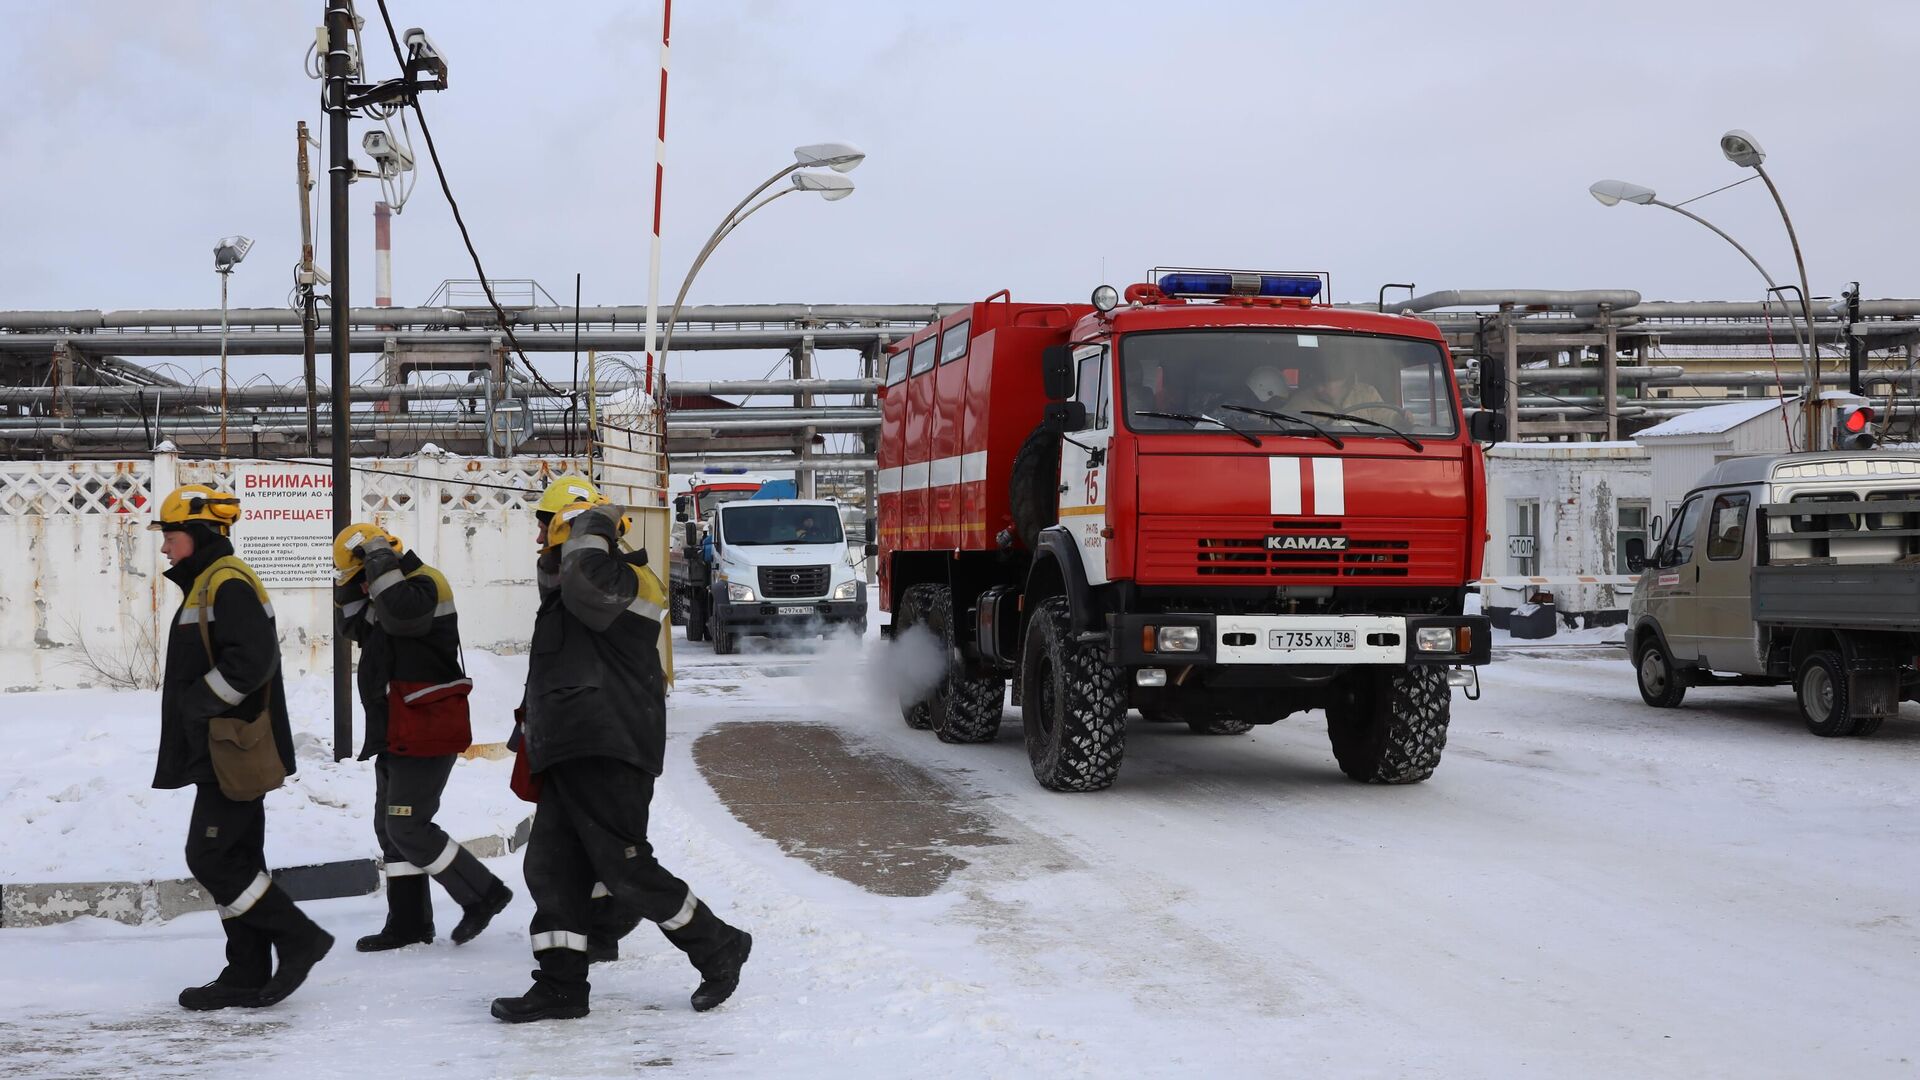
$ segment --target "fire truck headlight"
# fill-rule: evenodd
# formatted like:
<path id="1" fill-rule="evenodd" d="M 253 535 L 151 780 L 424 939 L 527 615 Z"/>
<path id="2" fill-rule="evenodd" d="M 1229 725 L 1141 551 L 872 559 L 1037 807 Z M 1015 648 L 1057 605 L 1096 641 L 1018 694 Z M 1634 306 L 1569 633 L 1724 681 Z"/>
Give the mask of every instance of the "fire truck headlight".
<path id="1" fill-rule="evenodd" d="M 753 602 L 756 598 L 754 592 L 749 586 L 738 583 L 728 582 L 727 587 L 728 599 L 732 602 Z"/>
<path id="2" fill-rule="evenodd" d="M 1169 626 L 1159 628 L 1157 636 L 1157 652 L 1198 652 L 1200 647 L 1200 632 L 1198 627 Z"/>
<path id="3" fill-rule="evenodd" d="M 1455 629 L 1450 627 L 1419 628 L 1416 633 L 1416 648 L 1422 652 L 1455 652 Z"/>

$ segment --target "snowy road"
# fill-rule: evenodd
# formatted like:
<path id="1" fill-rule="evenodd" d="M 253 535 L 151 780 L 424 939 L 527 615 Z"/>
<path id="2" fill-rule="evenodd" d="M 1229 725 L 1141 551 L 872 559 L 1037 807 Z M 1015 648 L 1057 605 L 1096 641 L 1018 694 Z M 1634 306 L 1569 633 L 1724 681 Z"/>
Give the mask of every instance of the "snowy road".
<path id="1" fill-rule="evenodd" d="M 741 993 L 720 1012 L 695 1016 L 684 1004 L 692 973 L 644 928 L 616 966 L 595 969 L 594 1016 L 576 1024 L 513 1029 L 486 1018 L 485 999 L 525 987 L 524 898 L 477 942 L 371 957 L 338 950 L 297 998 L 268 1013 L 191 1018 L 171 1006 L 173 992 L 212 973 L 219 934 L 211 914 L 140 929 L 95 922 L 0 934 L 0 1076 L 216 1074 L 243 1055 L 314 1075 L 456 1067 L 473 1076 L 628 1075 L 654 1064 L 677 1076 L 1157 1076 L 1915 1076 L 1920 1063 L 1920 716 L 1910 711 L 1869 740 L 1820 740 L 1806 734 L 1783 691 L 1697 691 L 1679 712 L 1643 708 L 1621 661 L 1521 657 L 1492 665 L 1481 702 L 1457 700 L 1447 757 L 1430 783 L 1394 790 L 1353 785 L 1337 773 L 1316 713 L 1229 739 L 1135 721 L 1119 785 L 1099 795 L 1051 795 L 1032 782 L 1013 710 L 996 744 L 951 747 L 903 726 L 878 685 L 894 665 L 851 644 L 810 657 L 718 657 L 682 644 L 669 760 L 655 819 L 662 860 L 758 937 Z M 923 771 L 977 813 L 1000 842 L 955 851 L 966 863 L 929 897 L 882 896 L 818 871 L 734 817 L 693 765 L 692 743 L 729 720 L 827 724 L 855 749 Z M 377 899 L 313 904 L 314 915 L 347 940 L 377 923 Z"/>

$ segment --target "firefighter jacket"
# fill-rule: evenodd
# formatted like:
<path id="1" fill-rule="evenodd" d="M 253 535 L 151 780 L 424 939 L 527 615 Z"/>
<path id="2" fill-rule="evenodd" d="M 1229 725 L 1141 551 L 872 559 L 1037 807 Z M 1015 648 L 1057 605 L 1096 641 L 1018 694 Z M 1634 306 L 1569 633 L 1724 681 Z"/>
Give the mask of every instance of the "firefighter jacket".
<path id="1" fill-rule="evenodd" d="M 598 510 L 578 516 L 560 550 L 541 557 L 538 576 L 540 601 L 531 644 L 522 731 L 530 770 L 537 773 L 555 764 L 580 758 L 603 757 L 626 761 L 656 776 L 661 774 L 665 739 L 665 678 L 659 646 L 666 593 L 654 572 L 615 553 L 616 531 L 612 519 Z"/>
<path id="2" fill-rule="evenodd" d="M 286 774 L 296 772 L 274 613 L 267 591 L 250 568 L 235 555 L 229 539 L 210 536 L 196 546 L 195 554 L 166 571 L 165 576 L 183 589 L 184 597 L 167 637 L 161 699 L 161 729 L 153 788 L 169 789 L 216 781 L 208 754 L 208 722 L 218 715 L 252 720 L 267 706 L 271 711 L 273 736 Z M 201 638 L 200 617 L 204 604 L 213 663 Z"/>
<path id="3" fill-rule="evenodd" d="M 347 635 L 361 647 L 356 682 L 366 718 L 365 736 L 358 758 L 363 761 L 387 750 L 388 684 L 395 681 L 437 686 L 464 678 L 453 591 L 443 575 L 410 551 L 397 555 L 382 542 L 366 546 L 363 574 L 334 590 Z"/>

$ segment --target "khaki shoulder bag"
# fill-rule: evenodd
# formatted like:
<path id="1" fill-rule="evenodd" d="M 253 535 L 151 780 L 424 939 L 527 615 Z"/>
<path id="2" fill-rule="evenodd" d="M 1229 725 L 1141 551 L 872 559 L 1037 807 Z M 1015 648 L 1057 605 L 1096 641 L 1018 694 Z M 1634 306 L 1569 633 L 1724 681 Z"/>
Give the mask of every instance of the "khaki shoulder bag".
<path id="1" fill-rule="evenodd" d="M 259 714 L 250 720 L 229 716 L 216 716 L 208 722 L 208 752 L 219 787 L 227 798 L 237 801 L 253 801 L 284 785 L 286 773 L 275 742 L 271 712 L 272 696 L 269 692 Z M 199 632 L 212 669 L 217 669 L 208 626 L 208 615 L 213 589 L 210 574 L 209 583 L 201 589 L 198 617 Z M 268 677 L 270 682 L 279 662 L 277 646 L 275 660 Z"/>

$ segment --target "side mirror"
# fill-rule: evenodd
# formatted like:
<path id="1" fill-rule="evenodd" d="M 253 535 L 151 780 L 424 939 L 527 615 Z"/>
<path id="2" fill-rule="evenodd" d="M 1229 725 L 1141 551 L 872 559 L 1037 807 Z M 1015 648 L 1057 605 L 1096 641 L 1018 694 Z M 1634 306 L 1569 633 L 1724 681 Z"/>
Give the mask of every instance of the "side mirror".
<path id="1" fill-rule="evenodd" d="M 1492 443 L 1504 441 L 1507 435 L 1504 412 L 1500 412 L 1483 409 L 1474 413 L 1469 417 L 1468 426 L 1469 435 L 1475 442 Z"/>
<path id="2" fill-rule="evenodd" d="M 864 555 L 868 557 L 873 557 L 877 555 L 878 551 L 878 547 L 876 543 L 869 541 L 864 546 Z"/>
<path id="3" fill-rule="evenodd" d="M 1083 403 L 1073 400 L 1055 402 L 1047 406 L 1044 416 L 1044 422 L 1050 429 L 1059 432 L 1081 431 L 1087 427 L 1088 417 L 1087 409 Z"/>
<path id="4" fill-rule="evenodd" d="M 684 522 L 683 526 L 684 544 L 691 549 L 697 549 L 699 544 L 698 526 L 693 522 Z"/>
<path id="5" fill-rule="evenodd" d="M 683 509 L 676 511 L 675 520 L 679 523 L 685 523 L 689 521 L 688 513 Z"/>
<path id="6" fill-rule="evenodd" d="M 1664 529 L 1664 523 L 1661 516 L 1656 515 L 1652 519 L 1649 526 L 1648 535 L 1651 540 L 1656 543 L 1663 537 Z"/>
<path id="7" fill-rule="evenodd" d="M 1047 400 L 1058 402 L 1071 398 L 1074 392 L 1074 375 L 1070 351 L 1066 345 L 1054 345 L 1043 348 L 1041 362 L 1043 390 Z"/>
<path id="8" fill-rule="evenodd" d="M 877 521 L 870 517 L 865 520 L 864 524 L 865 538 L 868 544 L 871 545 L 877 540 Z"/>
<path id="9" fill-rule="evenodd" d="M 1647 567 L 1646 553 L 1646 541 L 1640 537 L 1631 537 L 1626 540 L 1625 553 L 1627 566 L 1631 572 L 1638 573 Z"/>

